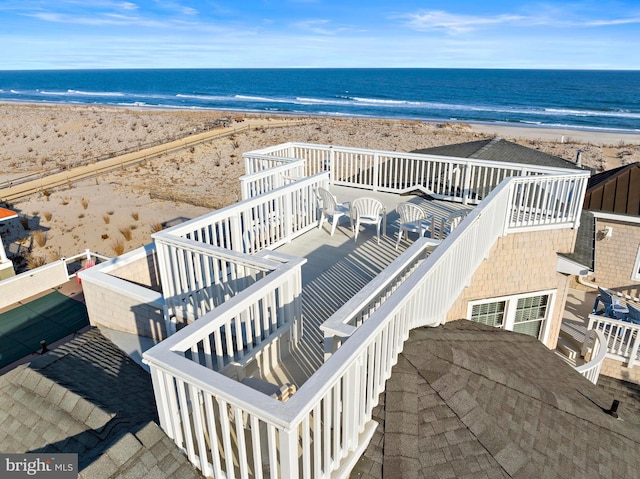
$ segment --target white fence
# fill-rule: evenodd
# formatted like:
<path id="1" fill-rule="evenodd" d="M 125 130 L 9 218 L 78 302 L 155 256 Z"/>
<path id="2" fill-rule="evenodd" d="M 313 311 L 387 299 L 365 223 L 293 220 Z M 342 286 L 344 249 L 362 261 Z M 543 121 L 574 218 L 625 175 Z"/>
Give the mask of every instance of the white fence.
<path id="1" fill-rule="evenodd" d="M 586 354 L 589 348 L 591 351 L 591 360 L 585 364 L 575 368 L 578 372 L 590 380 L 593 384 L 597 384 L 603 362 L 607 354 L 607 341 L 605 336 L 601 330 L 588 330 L 583 345 L 582 356 Z"/>
<path id="2" fill-rule="evenodd" d="M 325 352 L 325 360 L 338 349 L 344 340 L 351 336 L 360 325 L 369 318 L 372 313 L 377 310 L 384 301 L 412 274 L 438 242 L 425 238 L 419 238 L 403 253 L 361 290 L 357 293 L 319 327 L 324 332 Z"/>
<path id="3" fill-rule="evenodd" d="M 195 320 L 212 310 L 265 276 L 279 266 L 279 263 L 252 256 L 245 255 L 218 247 L 196 242 L 182 238 L 164 238 L 156 243 L 160 264 L 168 264 L 172 266 L 164 270 L 163 291 L 169 316 L 182 318 L 190 322 Z"/>
<path id="4" fill-rule="evenodd" d="M 639 358 L 640 336 L 640 325 L 632 323 L 597 315 L 590 314 L 587 330 L 595 329 L 600 331 L 604 334 L 607 352 L 607 356 L 620 361 L 627 361 L 630 369 Z"/>
<path id="5" fill-rule="evenodd" d="M 437 198 L 469 204 L 478 204 L 505 178 L 524 176 L 566 174 L 568 169 L 503 162 L 495 162 L 399 152 L 383 151 L 300 143 L 288 143 L 243 154 L 248 174 L 266 170 L 277 164 L 285 164 L 295 159 L 304 159 L 306 164 L 305 175 L 311 175 L 328 170 L 332 184 L 398 193 L 420 190 Z M 575 190 L 576 197 L 581 192 Z"/>
<path id="6" fill-rule="evenodd" d="M 305 260 L 273 255 L 282 262 L 279 268 L 201 318 L 187 329 L 178 332 L 145 354 L 145 360 L 151 367 L 154 386 L 161 424 L 165 431 L 204 473 L 216 477 L 262 477 L 262 467 L 267 466 L 272 477 L 278 477 L 286 466 L 281 463 L 292 445 L 281 442 L 286 432 L 276 414 L 280 405 L 276 400 L 213 371 L 221 371 L 230 364 L 256 357 L 276 339 L 287 335 L 287 340 L 295 344 L 299 336 L 300 320 L 301 267 Z M 261 370 L 268 370 L 273 350 L 262 359 Z M 279 477 L 297 477 L 285 474 Z"/>
<path id="7" fill-rule="evenodd" d="M 289 144 L 274 148 L 273 153 L 306 160 L 306 174 L 318 174 L 154 235 L 165 251 L 160 256 L 162 282 L 174 280 L 176 298 L 198 282 L 180 280 L 169 270 L 186 271 L 195 260 L 199 242 L 247 254 L 272 248 L 316 225 L 314 188 L 328 182 L 327 164 L 334 183 L 398 192 L 419 185 L 470 203 L 484 199 L 424 261 L 398 261 L 368 291 L 331 319 L 329 338 L 333 333 L 342 343 L 285 404 L 216 372 L 239 360 L 245 362 L 265 351 L 274 340 L 295 343 L 299 331 L 298 276 L 285 268 L 286 262 L 143 355 L 151 368 L 161 426 L 205 474 L 221 477 L 288 477 L 315 478 L 345 477 L 366 446 L 375 428 L 371 415 L 411 328 L 443 323 L 450 308 L 499 237 L 513 231 L 577 225 L 588 174 L 580 172 L 502 180 L 504 164 L 478 163 L 448 159 L 431 160 L 418 155 Z M 259 157 L 270 152 L 263 151 L 244 157 L 250 174 L 268 168 Z M 262 360 L 261 373 L 278 363 L 278 349 L 274 348 Z M 520 175 L 525 167 L 518 165 Z"/>
<path id="8" fill-rule="evenodd" d="M 240 177 L 242 199 L 245 200 L 268 192 L 290 183 L 305 176 L 305 162 L 302 160 L 286 161 L 283 164 Z"/>

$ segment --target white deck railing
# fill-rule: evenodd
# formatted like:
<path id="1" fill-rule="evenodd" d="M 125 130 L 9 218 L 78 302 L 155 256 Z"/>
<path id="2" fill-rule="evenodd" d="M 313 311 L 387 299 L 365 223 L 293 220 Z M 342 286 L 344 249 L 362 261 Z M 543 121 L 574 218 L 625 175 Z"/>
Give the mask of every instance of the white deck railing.
<path id="1" fill-rule="evenodd" d="M 478 204 L 503 180 L 508 177 L 562 174 L 567 173 L 568 169 L 529 165 L 518 163 L 498 162 L 398 152 L 361 149 L 335 146 L 300 143 L 288 143 L 243 154 L 248 174 L 268 169 L 277 164 L 285 164 L 295 159 L 302 159 L 306 161 L 306 168 L 305 172 L 307 176 L 326 171 L 330 172 L 332 184 L 370 189 L 377 191 L 400 193 L 419 190 L 440 199 L 461 202 L 465 204 Z"/>
<path id="2" fill-rule="evenodd" d="M 271 168 L 262 170 L 240 177 L 241 191 L 243 200 L 251 198 L 276 189 L 298 179 L 305 177 L 305 160 L 292 160 Z"/>
<path id="3" fill-rule="evenodd" d="M 360 325 L 369 318 L 372 313 L 412 274 L 438 242 L 427 238 L 419 238 L 413 244 L 361 290 L 359 291 L 319 327 L 324 334 L 325 350 L 325 360 L 338 349 L 344 340 L 351 336 Z"/>
<path id="4" fill-rule="evenodd" d="M 589 174 L 580 172 L 504 180 L 496 188 L 493 182 L 502 176 L 503 164 L 481 162 L 478 169 L 465 160 L 454 160 L 460 171 L 475 171 L 476 178 L 455 173 L 452 159 L 427 159 L 419 155 L 336 148 L 292 144 L 275 148 L 273 152 L 306 159 L 307 173 L 324 170 L 328 163 L 334 183 L 398 192 L 415 188 L 414 182 L 440 189 L 440 195 L 456 194 L 457 200 L 470 202 L 485 198 L 431 254 L 407 276 L 405 262 L 396 263 L 383 275 L 394 279 L 391 295 L 383 280 L 373 297 L 362 297 L 331 320 L 349 327 L 348 338 L 285 404 L 216 372 L 232 362 L 246 362 L 260 355 L 262 373 L 279 364 L 282 348 L 268 346 L 277 341 L 295 343 L 299 330 L 298 277 L 285 268 L 286 262 L 143 355 L 151 368 L 161 426 L 203 472 L 218 477 L 345 477 L 368 443 L 375 428 L 371 415 L 411 328 L 443 323 L 451 306 L 500 236 L 529 229 L 576 227 Z M 191 263 L 197 241 L 246 254 L 275 247 L 314 226 L 317 219 L 313 189 L 329 181 L 326 171 L 154 235 L 154 239 L 166 249 L 159 257 L 163 283 L 176 277 L 170 271 L 185 253 L 185 264 Z M 263 150 L 252 159 L 245 156 L 246 164 L 261 172 Z M 297 227 L 296 211 L 306 219 Z M 259 242 L 256 228 L 268 238 Z M 178 283 L 173 291 L 178 298 L 182 292 Z M 176 238 L 184 238 L 183 245 L 171 241 Z M 486 193 L 479 186 L 495 187 Z"/>
<path id="5" fill-rule="evenodd" d="M 582 355 L 584 356 L 590 348 L 591 352 L 591 358 L 589 362 L 575 368 L 578 372 L 590 380 L 593 384 L 597 384 L 603 362 L 607 354 L 607 339 L 601 330 L 588 330 L 583 345 Z"/>
<path id="6" fill-rule="evenodd" d="M 253 253 L 267 248 L 273 249 L 289 241 L 317 225 L 319 219 L 315 189 L 328 186 L 328 173 L 323 173 L 301 179 L 256 197 L 229 206 L 165 230 L 156 233 L 152 235 L 156 243 L 176 236 L 186 238 L 195 242 L 203 243 L 243 253 Z"/>
<path id="7" fill-rule="evenodd" d="M 171 268 L 165 270 L 163 293 L 169 317 L 180 317 L 190 322 L 197 319 L 245 289 L 278 267 L 279 263 L 254 256 L 250 256 L 218 247 L 178 237 L 174 238 L 164 237 L 156 243 L 158 257 L 164 257 L 164 262 L 171 264 Z"/>
<path id="8" fill-rule="evenodd" d="M 632 323 L 597 315 L 590 314 L 587 330 L 598 330 L 602 332 L 606 340 L 607 350 L 607 356 L 619 361 L 627 361 L 630 369 L 640 357 L 640 325 Z"/>
<path id="9" fill-rule="evenodd" d="M 168 317 L 179 316 L 188 320 L 195 320 L 260 278 L 275 266 L 250 255 L 279 246 L 315 227 L 319 218 L 315 191 L 318 187 L 327 185 L 328 177 L 326 173 L 302 179 L 259 196 L 230 206 L 152 235 L 156 244 L 164 295 L 166 299 Z"/>

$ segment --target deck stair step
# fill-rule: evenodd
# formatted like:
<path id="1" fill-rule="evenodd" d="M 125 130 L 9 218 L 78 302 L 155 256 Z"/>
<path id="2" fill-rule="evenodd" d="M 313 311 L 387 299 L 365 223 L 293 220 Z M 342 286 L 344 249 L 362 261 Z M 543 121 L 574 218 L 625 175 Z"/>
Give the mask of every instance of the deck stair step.
<path id="1" fill-rule="evenodd" d="M 556 350 L 566 357 L 570 360 L 575 362 L 580 355 L 581 348 L 581 344 L 570 335 L 565 335 L 561 332 L 557 343 Z"/>

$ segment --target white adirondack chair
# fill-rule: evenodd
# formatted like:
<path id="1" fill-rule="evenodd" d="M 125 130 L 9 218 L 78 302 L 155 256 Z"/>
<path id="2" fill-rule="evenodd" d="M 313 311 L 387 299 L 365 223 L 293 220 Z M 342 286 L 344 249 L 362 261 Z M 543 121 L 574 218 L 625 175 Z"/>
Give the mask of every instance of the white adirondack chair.
<path id="1" fill-rule="evenodd" d="M 408 232 L 417 233 L 421 238 L 431 225 L 431 221 L 432 216 L 428 216 L 424 210 L 415 204 L 406 202 L 399 205 L 396 209 L 399 215 L 399 219 L 400 223 L 397 240 L 395 248 L 398 249 L 403 234 L 408 238 Z"/>
<path id="2" fill-rule="evenodd" d="M 333 236 L 340 217 L 345 216 L 349 218 L 351 226 L 353 229 L 353 224 L 351 216 L 351 204 L 348 202 L 338 203 L 337 198 L 325 188 L 319 187 L 317 193 L 321 203 L 321 214 L 318 227 L 321 229 L 324 221 L 328 216 L 331 216 L 331 222 L 332 226 L 331 231 L 331 236 Z"/>
<path id="3" fill-rule="evenodd" d="M 435 231 L 434 224 L 432 222 L 431 233 L 431 237 L 434 239 L 444 240 L 462 221 L 466 216 L 470 210 L 459 210 L 453 212 L 446 217 L 442 218 L 439 227 L 439 231 Z M 438 236 L 438 238 L 434 237 Z"/>
<path id="4" fill-rule="evenodd" d="M 380 237 L 381 225 L 385 217 L 386 210 L 383 204 L 379 201 L 373 198 L 363 197 L 365 198 L 358 198 L 352 202 L 352 210 L 355 220 L 354 241 L 357 241 L 360 225 L 374 224 L 376 225 L 378 245 L 380 242 Z"/>

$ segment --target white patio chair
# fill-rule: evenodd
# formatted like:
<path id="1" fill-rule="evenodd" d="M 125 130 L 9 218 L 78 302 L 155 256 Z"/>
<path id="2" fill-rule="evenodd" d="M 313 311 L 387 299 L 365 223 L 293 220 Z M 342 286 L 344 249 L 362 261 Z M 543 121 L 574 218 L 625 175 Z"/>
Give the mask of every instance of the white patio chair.
<path id="1" fill-rule="evenodd" d="M 380 237 L 381 225 L 385 217 L 386 209 L 382 203 L 376 199 L 364 197 L 366 198 L 358 198 L 352 202 L 352 213 L 355 217 L 354 241 L 357 241 L 360 225 L 372 224 L 376 225 L 378 245 L 380 242 Z"/>
<path id="2" fill-rule="evenodd" d="M 444 240 L 462 221 L 466 216 L 470 210 L 459 210 L 453 212 L 446 217 L 444 217 L 441 219 L 438 232 L 435 231 L 435 222 L 432 222 L 431 229 L 431 236 L 434 240 L 436 235 L 440 236 L 436 239 Z"/>
<path id="3" fill-rule="evenodd" d="M 324 221 L 327 216 L 332 216 L 331 222 L 332 226 L 331 231 L 331 236 L 333 236 L 340 217 L 344 216 L 348 216 L 350 223 L 352 229 L 353 225 L 351 214 L 351 204 L 348 202 L 338 203 L 336 197 L 325 188 L 319 187 L 317 191 L 318 196 L 321 203 L 321 214 L 319 222 L 319 229 L 321 229 Z"/>
<path id="4" fill-rule="evenodd" d="M 431 224 L 430 220 L 432 216 L 428 216 L 424 210 L 415 204 L 406 202 L 399 205 L 396 209 L 399 215 L 399 219 L 400 223 L 396 245 L 396 251 L 398 248 L 401 239 L 404 233 L 408 239 L 409 232 L 416 233 L 421 237 L 429 228 Z"/>

